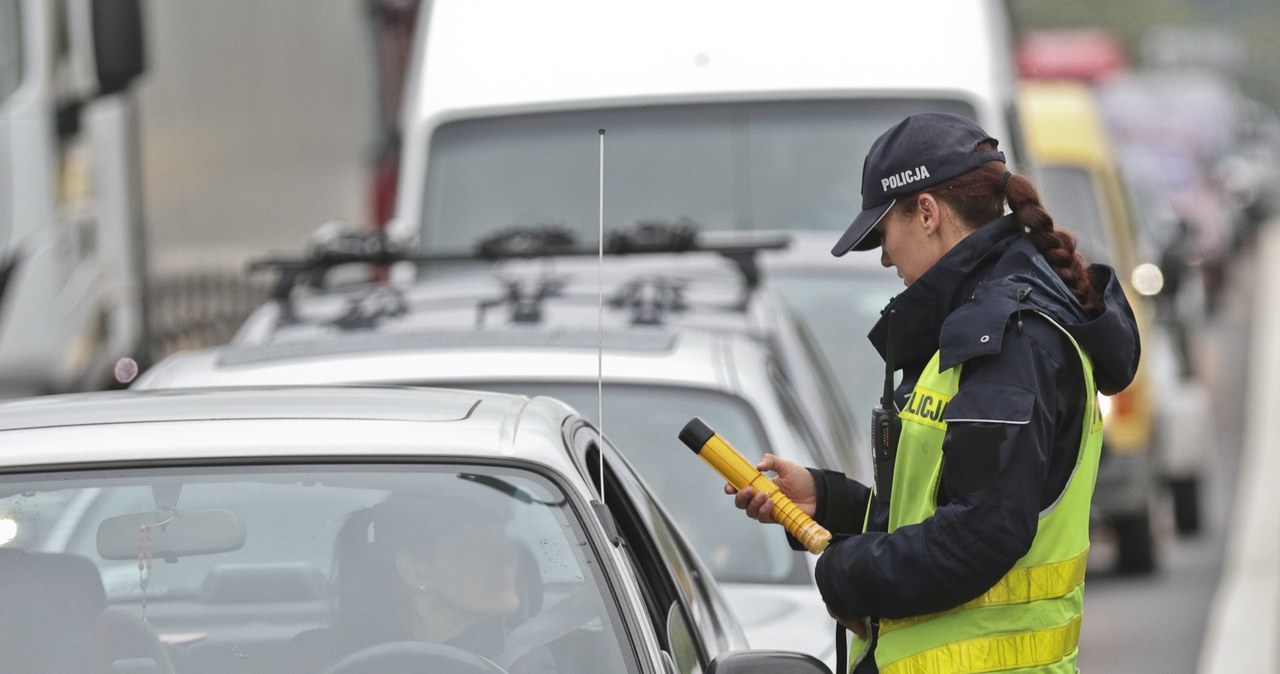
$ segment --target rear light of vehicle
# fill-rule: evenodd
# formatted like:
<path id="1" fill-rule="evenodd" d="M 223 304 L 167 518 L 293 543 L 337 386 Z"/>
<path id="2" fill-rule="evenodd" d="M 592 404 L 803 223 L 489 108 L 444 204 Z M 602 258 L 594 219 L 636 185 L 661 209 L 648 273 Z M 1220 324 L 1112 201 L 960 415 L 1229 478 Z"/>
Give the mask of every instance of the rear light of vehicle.
<path id="1" fill-rule="evenodd" d="M 1127 390 L 1111 396 L 1099 394 L 1098 401 L 1100 412 L 1104 420 L 1109 420 L 1113 423 L 1119 423 L 1136 412 L 1137 406 L 1132 393 Z"/>
<path id="2" fill-rule="evenodd" d="M 393 216 L 399 168 L 398 155 L 384 157 L 373 170 L 370 199 L 372 223 L 375 228 L 382 229 Z"/>
<path id="3" fill-rule="evenodd" d="M 1112 409 L 1111 413 L 1116 417 L 1123 418 L 1127 417 L 1134 413 L 1136 409 L 1136 403 L 1133 397 L 1133 394 L 1127 391 L 1123 391 L 1111 397 L 1112 401 Z"/>

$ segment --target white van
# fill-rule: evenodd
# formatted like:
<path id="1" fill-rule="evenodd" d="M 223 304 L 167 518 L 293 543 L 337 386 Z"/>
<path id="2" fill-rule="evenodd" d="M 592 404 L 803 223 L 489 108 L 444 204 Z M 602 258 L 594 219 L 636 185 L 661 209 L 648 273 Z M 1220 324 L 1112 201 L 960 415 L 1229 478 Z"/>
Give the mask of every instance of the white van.
<path id="1" fill-rule="evenodd" d="M 419 236 L 425 249 L 466 247 L 491 231 L 513 224 L 560 223 L 592 238 L 597 225 L 598 129 L 606 129 L 606 227 L 638 220 L 688 218 L 705 230 L 843 230 L 858 211 L 862 160 L 873 139 L 907 114 L 927 109 L 971 115 L 1016 156 L 1012 116 L 1015 89 L 1005 11 L 998 0 L 905 0 L 877 3 L 810 0 L 783 4 L 732 0 L 597 2 L 589 0 L 436 0 L 423 7 L 405 99 L 403 160 L 391 233 Z"/>
<path id="2" fill-rule="evenodd" d="M 1015 90 L 1005 10 L 999 0 L 901 0 L 875 3 L 822 0 L 770 3 L 753 0 L 655 0 L 601 3 L 588 0 L 437 0 L 423 5 L 405 97 L 404 142 L 392 236 L 415 237 L 428 253 L 470 249 L 483 237 L 513 225 L 570 227 L 583 242 L 597 238 L 600 128 L 605 130 L 605 227 L 612 228 L 642 222 L 691 223 L 702 230 L 794 231 L 801 243 L 830 240 L 807 249 L 829 260 L 828 250 L 860 209 L 859 189 L 863 158 L 875 137 L 908 114 L 929 110 L 969 115 L 997 138 L 1012 161 L 1018 154 L 1013 122 Z M 766 281 L 796 274 L 803 282 L 777 285 L 778 290 L 834 299 L 831 303 L 795 303 L 801 314 L 865 316 L 868 301 L 882 307 L 900 286 L 894 275 L 862 259 L 844 266 L 765 262 Z M 819 332 L 818 338 L 842 380 L 880 376 L 883 366 L 862 336 L 871 325 L 865 324 Z M 818 633 L 832 626 L 825 619 L 809 625 L 749 624 L 747 635 L 754 647 L 783 648 L 786 633 Z M 872 298 L 813 291 L 883 272 Z M 728 590 L 729 602 L 746 615 L 765 595 Z M 853 400 L 868 411 L 875 400 Z"/>
<path id="3" fill-rule="evenodd" d="M 0 397 L 99 387 L 108 379 L 112 359 L 133 353 L 140 343 L 144 327 L 141 219 L 134 81 L 144 68 L 140 0 L 0 0 Z"/>

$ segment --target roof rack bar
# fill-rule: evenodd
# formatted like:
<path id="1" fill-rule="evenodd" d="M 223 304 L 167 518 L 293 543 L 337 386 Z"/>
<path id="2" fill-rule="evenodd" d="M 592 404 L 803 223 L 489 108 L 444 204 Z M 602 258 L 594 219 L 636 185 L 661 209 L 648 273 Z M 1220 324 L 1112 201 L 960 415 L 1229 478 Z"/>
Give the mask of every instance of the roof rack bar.
<path id="1" fill-rule="evenodd" d="M 579 245 L 558 233 L 540 240 L 537 234 L 517 241 L 512 245 L 494 245 L 492 237 L 481 242 L 475 250 L 433 253 L 420 253 L 409 244 L 398 242 L 388 237 L 383 230 L 364 233 L 344 233 L 319 242 L 306 255 L 298 257 L 277 256 L 253 260 L 249 266 L 250 273 L 271 270 L 279 273 L 271 297 L 286 304 L 296 286 L 322 287 L 329 271 L 336 267 L 353 264 L 384 266 L 401 263 L 424 265 L 444 263 L 593 256 L 599 255 L 599 244 Z M 762 276 L 755 258 L 760 251 L 786 249 L 792 239 L 786 234 L 746 234 L 737 232 L 695 233 L 675 240 L 659 241 L 641 236 L 626 236 L 626 230 L 620 230 L 606 239 L 605 253 L 614 256 L 691 253 L 713 253 L 721 255 L 736 265 L 749 293 L 759 285 Z M 511 237 L 521 233 L 507 231 L 498 234 Z"/>

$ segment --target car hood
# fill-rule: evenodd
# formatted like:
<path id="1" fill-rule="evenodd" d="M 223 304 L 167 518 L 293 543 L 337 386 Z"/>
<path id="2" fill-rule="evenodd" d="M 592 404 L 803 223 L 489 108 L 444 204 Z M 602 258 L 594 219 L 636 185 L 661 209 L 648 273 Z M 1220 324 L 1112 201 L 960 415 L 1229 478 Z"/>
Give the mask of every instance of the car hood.
<path id="1" fill-rule="evenodd" d="M 748 641 L 752 649 L 773 649 L 804 652 L 818 658 L 834 669 L 835 653 L 835 622 L 828 614 L 817 588 L 812 585 L 785 586 L 765 584 L 722 583 L 722 588 L 726 598 L 746 634 Z"/>

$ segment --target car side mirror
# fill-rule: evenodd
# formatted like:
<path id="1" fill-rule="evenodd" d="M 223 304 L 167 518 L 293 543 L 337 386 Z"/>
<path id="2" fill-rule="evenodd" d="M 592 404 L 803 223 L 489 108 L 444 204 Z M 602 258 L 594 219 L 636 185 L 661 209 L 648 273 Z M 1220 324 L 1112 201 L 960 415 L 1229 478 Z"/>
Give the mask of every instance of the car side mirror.
<path id="1" fill-rule="evenodd" d="M 722 653 L 711 662 L 707 670 L 707 674 L 831 674 L 831 670 L 822 662 L 810 655 L 796 652 L 772 650 L 746 650 Z"/>

